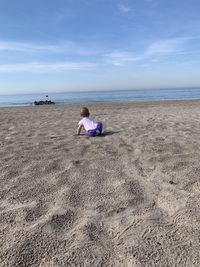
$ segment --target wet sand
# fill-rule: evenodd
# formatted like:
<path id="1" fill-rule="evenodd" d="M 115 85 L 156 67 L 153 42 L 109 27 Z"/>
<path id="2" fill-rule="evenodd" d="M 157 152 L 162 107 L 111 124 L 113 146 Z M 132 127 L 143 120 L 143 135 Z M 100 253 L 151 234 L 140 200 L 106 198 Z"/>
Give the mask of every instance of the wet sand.
<path id="1" fill-rule="evenodd" d="M 167 101 L 163 102 L 106 104 L 88 104 L 93 119 L 102 121 L 104 125 L 104 134 L 100 137 L 90 138 L 74 135 L 79 117 L 80 105 L 23 107 L 17 108 L 0 108 L 0 215 L 0 267 L 31 266 L 49 267 L 54 266 L 112 267 L 147 266 L 200 266 L 200 137 L 200 101 Z"/>

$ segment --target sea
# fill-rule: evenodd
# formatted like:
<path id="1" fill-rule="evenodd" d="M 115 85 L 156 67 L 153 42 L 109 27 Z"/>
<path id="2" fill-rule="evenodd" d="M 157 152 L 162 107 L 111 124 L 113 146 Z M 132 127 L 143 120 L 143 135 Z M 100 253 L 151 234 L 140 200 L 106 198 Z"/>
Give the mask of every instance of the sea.
<path id="1" fill-rule="evenodd" d="M 183 100 L 200 99 L 200 88 L 172 88 L 168 89 L 144 89 L 124 90 L 102 91 L 96 91 L 74 92 L 50 93 L 25 94 L 11 95 L 0 95 L 0 107 L 23 106 L 28 106 L 33 105 L 34 101 L 46 100 L 50 100 L 54 102 L 59 105 L 68 104 L 74 104 L 95 103 L 128 102 L 135 101 L 133 102 L 144 101 L 172 100 Z"/>

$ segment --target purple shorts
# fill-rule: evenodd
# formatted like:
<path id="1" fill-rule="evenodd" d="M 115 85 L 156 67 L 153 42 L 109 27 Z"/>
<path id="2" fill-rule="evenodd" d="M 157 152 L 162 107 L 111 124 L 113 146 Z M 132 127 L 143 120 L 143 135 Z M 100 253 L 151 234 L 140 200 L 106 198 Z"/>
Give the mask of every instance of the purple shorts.
<path id="1" fill-rule="evenodd" d="M 100 122 L 98 122 L 97 125 L 96 129 L 90 130 L 86 132 L 87 137 L 88 136 L 93 136 L 91 137 L 101 135 L 103 127 L 102 123 Z"/>

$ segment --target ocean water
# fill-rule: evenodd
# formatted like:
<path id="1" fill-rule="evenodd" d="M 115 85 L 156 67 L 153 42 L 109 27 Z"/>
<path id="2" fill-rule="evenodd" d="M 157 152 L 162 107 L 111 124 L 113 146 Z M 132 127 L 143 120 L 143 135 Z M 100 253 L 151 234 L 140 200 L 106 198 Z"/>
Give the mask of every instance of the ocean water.
<path id="1" fill-rule="evenodd" d="M 48 99 L 53 101 L 57 104 L 82 104 L 86 103 L 109 102 L 119 102 L 142 101 L 165 100 L 179 100 L 200 99 L 200 88 L 180 88 L 176 89 L 147 89 L 127 90 L 105 91 L 72 92 L 60 93 L 49 93 L 47 98 L 45 93 L 41 94 L 32 94 L 10 95 L 0 95 L 0 107 L 19 106 L 26 106 L 33 105 L 34 101 L 44 100 Z"/>

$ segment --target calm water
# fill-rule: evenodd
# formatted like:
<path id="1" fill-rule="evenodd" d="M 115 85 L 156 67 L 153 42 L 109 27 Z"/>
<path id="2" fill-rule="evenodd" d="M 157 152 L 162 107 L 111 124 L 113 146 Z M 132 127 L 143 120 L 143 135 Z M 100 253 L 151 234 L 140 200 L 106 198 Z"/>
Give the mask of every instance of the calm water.
<path id="1" fill-rule="evenodd" d="M 163 100 L 200 99 L 200 88 L 182 88 L 177 89 L 145 89 L 131 90 L 109 91 L 87 92 L 77 92 L 55 93 L 50 93 L 48 96 L 48 100 L 52 100 L 58 104 L 79 104 L 99 102 L 104 102 L 135 101 L 140 101 Z M 23 106 L 32 105 L 33 101 L 45 100 L 47 99 L 45 94 L 25 94 L 21 95 L 0 95 L 0 107 L 11 106 Z"/>

